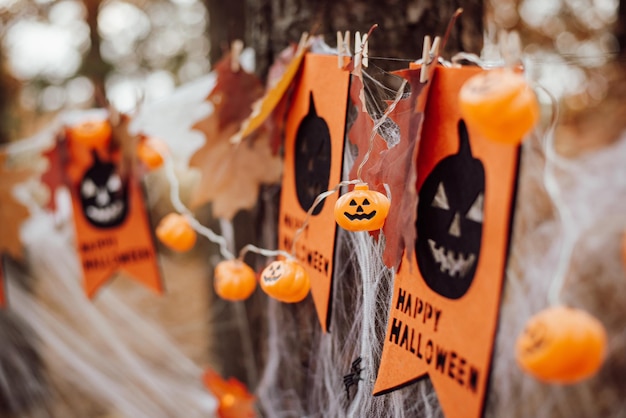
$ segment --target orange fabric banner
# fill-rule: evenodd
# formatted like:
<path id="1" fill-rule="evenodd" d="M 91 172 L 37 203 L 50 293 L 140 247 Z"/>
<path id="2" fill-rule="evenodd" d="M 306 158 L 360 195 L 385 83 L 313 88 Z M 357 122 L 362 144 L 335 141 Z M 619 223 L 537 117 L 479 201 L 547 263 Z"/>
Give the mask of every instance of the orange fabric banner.
<path id="1" fill-rule="evenodd" d="M 473 67 L 451 68 L 438 67 L 431 82 L 418 157 L 417 182 L 418 194 L 416 256 L 411 259 L 404 258 L 402 268 L 395 278 L 394 288 L 380 368 L 374 390 L 375 395 L 383 394 L 428 376 L 432 381 L 445 416 L 449 418 L 480 417 L 484 409 L 508 251 L 517 177 L 520 147 L 492 142 L 483 138 L 461 119 L 458 104 L 458 91 L 468 78 L 483 70 Z"/>
<path id="2" fill-rule="evenodd" d="M 75 167 L 82 166 L 82 172 L 72 184 L 72 200 L 77 246 L 84 277 L 84 285 L 87 294 L 91 299 L 115 272 L 122 271 L 160 294 L 163 288 L 157 261 L 156 249 L 150 227 L 140 184 L 132 175 L 122 177 L 114 160 L 107 160 L 94 150 L 91 154 L 91 162 L 80 161 L 81 164 L 74 164 L 74 174 L 79 174 Z M 74 153 L 74 156 L 80 155 L 84 158 L 88 154 Z"/>
<path id="3" fill-rule="evenodd" d="M 337 56 L 307 53 L 305 57 L 286 123 L 284 168 L 279 218 L 278 248 L 290 252 L 296 231 L 304 224 L 307 212 L 318 195 L 336 186 L 341 180 L 349 82 L 350 72 L 337 68 Z M 337 227 L 334 217 L 334 206 L 339 194 L 333 194 L 320 203 L 313 212 L 307 227 L 297 240 L 295 248 L 296 257 L 303 265 L 310 277 L 311 291 L 320 323 L 325 332 L 330 324 L 329 306 L 332 289 L 333 263 Z"/>

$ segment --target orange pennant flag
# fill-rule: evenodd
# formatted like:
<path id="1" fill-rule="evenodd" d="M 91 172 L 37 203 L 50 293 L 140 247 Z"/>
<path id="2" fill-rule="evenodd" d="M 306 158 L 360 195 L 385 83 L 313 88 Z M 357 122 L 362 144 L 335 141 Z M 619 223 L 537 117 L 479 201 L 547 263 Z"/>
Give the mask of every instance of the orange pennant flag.
<path id="1" fill-rule="evenodd" d="M 480 417 L 484 409 L 509 243 L 520 150 L 519 146 L 497 143 L 482 137 L 461 119 L 458 104 L 458 92 L 466 79 L 483 70 L 476 68 L 449 68 L 437 67 L 430 89 L 418 157 L 417 184 L 419 199 L 417 211 L 415 257 L 405 258 L 395 278 L 393 295 L 379 373 L 374 388 L 374 395 L 383 394 L 428 376 L 432 381 L 445 416 L 449 418 Z"/>
<path id="2" fill-rule="evenodd" d="M 91 299 L 115 272 L 122 271 L 159 294 L 164 291 L 157 262 L 156 250 L 139 181 L 130 174 L 124 177 L 120 174 L 116 158 L 109 154 L 93 150 L 89 161 L 84 160 L 89 153 L 73 153 L 74 158 L 81 156 L 80 161 L 70 161 L 74 178 L 71 187 L 77 246 L 84 278 L 84 285 L 87 294 Z"/>
<path id="3" fill-rule="evenodd" d="M 279 218 L 279 249 L 290 252 L 296 231 L 304 224 L 307 212 L 319 194 L 333 188 L 341 181 L 349 81 L 350 73 L 337 67 L 337 56 L 307 53 L 305 57 L 301 73 L 286 122 L 284 168 Z M 329 306 L 332 287 L 334 250 L 337 227 L 334 216 L 334 206 L 338 196 L 333 194 L 320 203 L 313 211 L 307 227 L 295 243 L 295 255 L 305 268 L 311 280 L 311 291 L 322 330 L 327 331 L 330 323 Z"/>

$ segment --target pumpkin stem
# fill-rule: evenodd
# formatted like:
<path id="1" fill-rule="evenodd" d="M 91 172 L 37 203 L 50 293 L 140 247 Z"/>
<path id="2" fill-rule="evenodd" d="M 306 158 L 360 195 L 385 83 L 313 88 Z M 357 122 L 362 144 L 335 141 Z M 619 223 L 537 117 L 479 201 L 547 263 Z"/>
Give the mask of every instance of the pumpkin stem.
<path id="1" fill-rule="evenodd" d="M 459 144 L 459 150 L 458 155 L 465 154 L 470 157 L 472 157 L 471 146 L 470 147 L 469 136 L 467 130 L 466 125 L 463 119 L 460 119 L 458 124 Z"/>
<path id="2" fill-rule="evenodd" d="M 310 91 L 309 98 L 309 115 L 313 116 L 317 116 L 314 100 L 312 91 Z"/>

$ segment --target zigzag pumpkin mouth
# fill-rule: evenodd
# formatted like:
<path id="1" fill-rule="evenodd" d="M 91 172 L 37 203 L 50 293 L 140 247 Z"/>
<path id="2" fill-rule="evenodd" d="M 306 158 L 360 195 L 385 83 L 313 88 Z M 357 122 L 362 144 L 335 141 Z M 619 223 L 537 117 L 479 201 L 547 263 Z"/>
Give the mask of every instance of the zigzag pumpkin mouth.
<path id="1" fill-rule="evenodd" d="M 473 266 L 476 260 L 476 255 L 471 253 L 465 255 L 461 252 L 456 253 L 456 252 L 450 249 L 446 249 L 443 245 L 437 246 L 437 243 L 432 239 L 427 239 L 431 251 L 431 255 L 439 267 L 441 272 L 446 272 L 451 277 L 464 278 Z"/>
<path id="2" fill-rule="evenodd" d="M 263 276 L 263 278 L 264 282 L 268 283 L 272 283 L 276 281 L 281 278 L 281 275 L 276 275 L 278 276 Z"/>
<path id="3" fill-rule="evenodd" d="M 86 216 L 93 221 L 101 223 L 110 223 L 120 218 L 124 208 L 124 203 L 120 201 L 117 201 L 105 207 L 87 206 L 85 212 Z"/>
<path id="4" fill-rule="evenodd" d="M 361 213 L 351 214 L 347 212 L 344 212 L 344 214 L 348 219 L 352 221 L 357 220 L 369 220 L 373 218 L 376 214 L 376 211 L 373 211 L 369 213 Z"/>

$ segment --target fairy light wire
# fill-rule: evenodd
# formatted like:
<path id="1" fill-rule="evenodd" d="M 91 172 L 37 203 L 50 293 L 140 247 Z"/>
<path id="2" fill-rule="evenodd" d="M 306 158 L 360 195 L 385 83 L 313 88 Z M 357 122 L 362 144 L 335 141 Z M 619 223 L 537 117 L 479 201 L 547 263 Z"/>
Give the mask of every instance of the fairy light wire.
<path id="1" fill-rule="evenodd" d="M 185 205 L 180 198 L 180 185 L 174 169 L 172 158 L 161 153 L 164 163 L 164 169 L 166 177 L 170 185 L 170 199 L 174 208 L 186 218 L 194 230 L 205 237 L 210 241 L 218 245 L 220 253 L 225 259 L 230 260 L 236 258 L 228 248 L 228 242 L 224 237 L 216 233 L 211 229 L 203 225 L 197 220 L 189 209 Z"/>
<path id="2" fill-rule="evenodd" d="M 576 228 L 574 216 L 563 198 L 556 175 L 556 164 L 559 159 L 554 146 L 555 135 L 555 131 L 559 115 L 559 107 L 556 99 L 548 90 L 541 86 L 536 87 L 545 92 L 550 99 L 552 107 L 552 117 L 548 128 L 544 136 L 545 140 L 543 146 L 546 161 L 544 166 L 543 179 L 545 189 L 552 202 L 560 220 L 562 232 L 562 243 L 554 275 L 549 286 L 547 296 L 548 301 L 551 306 L 557 306 L 562 304 L 561 297 L 561 292 L 564 287 L 572 256 L 577 240 L 579 233 Z"/>

